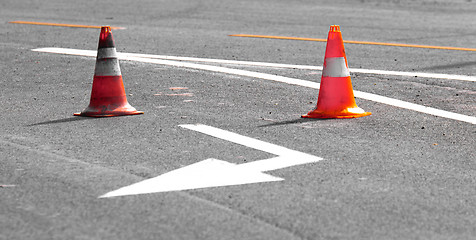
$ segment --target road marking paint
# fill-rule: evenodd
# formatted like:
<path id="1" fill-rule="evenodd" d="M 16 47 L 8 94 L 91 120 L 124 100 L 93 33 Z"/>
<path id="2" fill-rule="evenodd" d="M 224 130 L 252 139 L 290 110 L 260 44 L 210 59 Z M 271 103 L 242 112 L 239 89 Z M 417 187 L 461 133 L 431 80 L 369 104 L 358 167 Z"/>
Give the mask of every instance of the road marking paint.
<path id="1" fill-rule="evenodd" d="M 176 94 L 164 94 L 167 96 L 193 96 L 193 93 L 178 93 Z"/>
<path id="2" fill-rule="evenodd" d="M 447 74 L 436 73 L 414 72 L 405 72 L 397 71 L 377 70 L 365 69 L 349 68 L 350 72 L 355 73 L 373 74 L 382 75 L 404 76 L 409 77 L 415 77 L 430 78 L 439 79 L 458 80 L 465 81 L 476 82 L 476 76 L 459 75 Z"/>
<path id="3" fill-rule="evenodd" d="M 180 127 L 188 129 L 221 139 L 245 146 L 251 148 L 269 153 L 280 156 L 300 156 L 304 159 L 306 159 L 308 155 L 314 158 L 314 156 L 306 154 L 293 150 L 277 145 L 242 135 L 217 128 L 205 125 L 199 124 L 185 124 L 183 125 L 179 125 Z M 267 171 L 276 169 L 278 168 L 272 168 L 268 169 L 259 169 L 262 171 Z M 296 159 L 296 163 L 302 164 L 307 162 L 299 163 L 299 159 Z M 240 165 L 246 165 L 245 163 Z M 282 166 L 282 168 L 287 166 Z"/>
<path id="4" fill-rule="evenodd" d="M 317 89 L 319 89 L 320 83 L 300 79 L 281 76 L 270 74 L 237 69 L 206 65 L 193 63 L 147 58 L 135 57 L 130 57 L 130 55 L 118 53 L 118 58 L 123 60 L 136 61 L 140 62 L 165 65 L 178 67 L 182 67 L 223 73 L 274 81 L 284 83 Z M 400 100 L 374 94 L 354 90 L 354 96 L 360 98 L 397 107 L 424 113 L 440 117 L 476 124 L 476 117 L 460 114 L 424 106 Z M 96 51 L 58 48 L 43 48 L 41 49 L 33 49 L 33 51 L 65 54 L 85 56 L 96 57 Z"/>
<path id="5" fill-rule="evenodd" d="M 85 25 L 71 24 L 54 23 L 42 22 L 23 21 L 11 21 L 8 23 L 21 24 L 37 25 L 50 26 L 68 27 L 81 28 L 96 28 L 100 29 L 102 26 Z M 111 29 L 126 29 L 123 27 L 111 27 Z"/>
<path id="6" fill-rule="evenodd" d="M 234 164 L 222 160 L 210 158 L 166 173 L 153 178 L 142 181 L 102 195 L 100 198 L 105 198 L 121 196 L 174 191 L 247 184 L 263 182 L 281 181 L 285 179 L 267 174 L 263 172 L 316 162 L 323 160 L 323 158 L 318 157 L 259 140 L 210 126 L 199 124 L 187 124 L 178 126 L 191 130 L 258 150 L 270 153 L 279 156 L 268 159 L 260 160 L 242 164 Z"/>
<path id="7" fill-rule="evenodd" d="M 118 52 L 122 59 L 129 57 L 135 57 L 157 59 L 174 60 L 181 61 L 202 62 L 222 64 L 226 64 L 243 65 L 263 67 L 286 68 L 308 70 L 315 70 L 322 71 L 324 67 L 320 66 L 298 65 L 274 63 L 261 62 L 215 59 L 203 58 L 183 57 L 147 54 L 123 53 Z M 459 75 L 435 73 L 413 72 L 407 72 L 395 71 L 349 68 L 350 72 L 355 73 L 401 76 L 443 79 L 467 81 L 471 81 L 476 82 L 476 76 Z M 85 50 L 61 48 L 41 48 L 37 49 L 33 49 L 33 51 L 54 53 L 96 57 L 96 51 L 90 50 Z"/>
<path id="8" fill-rule="evenodd" d="M 344 40 L 344 43 L 356 44 L 373 45 L 391 46 L 402 47 L 419 48 L 434 49 L 447 50 L 470 51 L 476 51 L 476 48 L 449 47 L 445 46 L 418 45 L 414 44 L 389 43 L 379 42 L 360 41 Z M 326 42 L 328 39 L 311 38 L 295 37 L 275 36 L 261 35 L 239 34 L 233 34 L 228 36 L 240 37 L 259 38 L 271 39 L 292 40 L 309 41 Z"/>
<path id="9" fill-rule="evenodd" d="M 265 62 L 243 61 L 232 60 L 214 59 L 204 58 L 182 57 L 173 56 L 155 55 L 144 54 L 124 53 L 117 53 L 127 57 L 137 57 L 157 59 L 173 60 L 182 61 L 201 62 L 223 64 L 244 65 L 262 67 L 284 68 L 306 70 L 315 70 L 322 71 L 324 67 L 320 66 L 298 65 L 289 64 L 271 63 Z M 452 80 L 471 81 L 476 82 L 476 76 L 435 73 L 415 72 L 392 71 L 382 70 L 378 70 L 355 68 L 349 68 L 350 73 L 362 73 L 367 74 L 388 75 L 414 77 L 432 78 L 441 79 L 447 79 Z"/>
<path id="10" fill-rule="evenodd" d="M 149 179 L 126 186 L 99 196 L 99 198 L 106 198 L 144 194 L 187 190 L 238 185 L 264 182 L 281 181 L 284 179 L 260 172 L 249 171 L 238 167 L 238 165 L 217 159 L 210 158 L 163 174 Z"/>
<path id="11" fill-rule="evenodd" d="M 189 88 L 187 87 L 169 87 L 170 90 L 186 90 Z"/>
<path id="12" fill-rule="evenodd" d="M 293 150 L 277 145 L 241 135 L 214 127 L 200 124 L 186 124 L 178 126 L 199 132 L 221 139 L 225 140 L 251 148 L 273 154 L 279 156 L 273 158 L 255 161 L 239 165 L 240 167 L 255 171 L 262 171 L 262 172 L 275 170 L 308 163 L 320 161 L 324 159 L 312 155 Z"/>
<path id="13" fill-rule="evenodd" d="M 424 113 L 435 116 L 456 120 L 473 124 L 476 124 L 476 117 L 461 114 L 434 108 L 416 104 L 404 101 L 383 96 L 375 94 L 358 91 L 354 90 L 354 96 L 360 98 L 380 103 L 418 112 Z"/>

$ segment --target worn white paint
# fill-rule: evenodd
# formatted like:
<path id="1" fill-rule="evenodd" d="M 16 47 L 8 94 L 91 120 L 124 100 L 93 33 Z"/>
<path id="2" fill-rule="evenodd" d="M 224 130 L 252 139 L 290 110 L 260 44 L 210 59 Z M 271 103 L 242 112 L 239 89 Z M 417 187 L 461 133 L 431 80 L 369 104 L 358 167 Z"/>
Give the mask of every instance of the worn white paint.
<path id="1" fill-rule="evenodd" d="M 136 183 L 102 195 L 100 198 L 106 198 L 122 196 L 143 194 L 176 191 L 215 187 L 237 185 L 253 183 L 277 181 L 284 180 L 258 171 L 251 171 L 237 167 L 238 165 L 224 161 L 210 158 L 182 168 L 177 169 L 159 176 Z"/>
<path id="2" fill-rule="evenodd" d="M 259 140 L 210 126 L 199 124 L 194 125 L 188 124 L 179 126 L 181 127 L 203 133 L 218 138 L 255 149 L 273 154 L 278 156 L 269 159 L 261 160 L 243 164 L 234 164 L 221 160 L 210 158 L 172 171 L 153 178 L 136 183 L 102 195 L 100 198 L 105 198 L 140 194 L 164 192 L 205 188 L 246 184 L 263 182 L 282 181 L 284 179 L 267 174 L 263 172 L 309 163 L 316 162 L 323 160 L 322 158 L 311 155 Z"/>
<path id="3" fill-rule="evenodd" d="M 190 68 L 236 75 L 262 79 L 317 89 L 319 89 L 319 83 L 315 82 L 269 74 L 244 70 L 223 67 L 192 63 L 180 61 L 174 61 L 150 58 L 138 57 L 133 57 L 137 54 L 130 54 L 118 53 L 118 58 L 124 60 L 143 62 L 147 63 L 173 66 L 178 67 Z M 476 117 L 464 115 L 408 102 L 379 95 L 354 90 L 354 96 L 360 98 L 397 107 L 415 111 L 440 117 L 469 123 L 476 124 Z M 95 57 L 97 51 L 60 48 L 42 48 L 40 49 L 33 49 L 33 51 L 55 53 Z M 421 77 L 428 77 L 452 79 L 470 81 L 476 81 L 476 77 L 470 76 L 453 75 L 439 74 L 423 73 Z M 418 73 L 398 72 L 392 71 L 372 70 L 365 72 L 362 68 L 357 72 L 367 73 L 406 76 L 418 76 Z M 351 72 L 354 70 L 350 68 Z"/>
<path id="4" fill-rule="evenodd" d="M 315 70 L 322 71 L 324 67 L 320 66 L 298 65 L 262 62 L 216 59 L 205 58 L 185 57 L 148 54 L 126 53 L 118 53 L 122 59 L 127 60 L 128 57 L 134 57 L 158 59 L 181 61 L 213 63 L 221 64 L 244 65 L 264 67 L 285 68 L 308 70 Z M 468 81 L 476 82 L 476 76 L 435 73 L 414 72 L 379 70 L 355 68 L 349 68 L 350 72 L 355 73 L 402 76 L 415 77 L 429 78 Z M 54 53 L 87 56 L 96 56 L 96 51 L 90 50 L 84 50 L 64 48 L 38 48 L 31 51 Z"/>

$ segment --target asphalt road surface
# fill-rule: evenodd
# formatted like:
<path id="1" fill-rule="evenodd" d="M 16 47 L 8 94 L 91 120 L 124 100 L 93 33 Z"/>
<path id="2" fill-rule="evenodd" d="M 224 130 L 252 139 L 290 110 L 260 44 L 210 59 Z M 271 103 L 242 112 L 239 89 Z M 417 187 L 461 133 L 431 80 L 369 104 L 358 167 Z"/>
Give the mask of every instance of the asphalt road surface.
<path id="1" fill-rule="evenodd" d="M 300 1 L 122 1 L 64 1 L 2 0 L 0 4 L 0 90 L 0 239 L 352 239 L 476 239 L 476 234 L 476 52 L 476 3 L 470 0 Z M 316 106 L 321 71 L 326 47 L 325 42 L 229 36 L 241 34 L 327 39 L 329 25 L 340 25 L 344 40 L 359 42 L 345 44 L 357 105 L 373 114 L 362 118 L 318 120 L 299 118 Z M 129 103 L 146 114 L 132 116 L 105 118 L 74 117 L 72 113 L 82 111 L 89 104 L 99 33 L 99 28 L 62 26 L 62 24 L 121 27 L 113 30 L 117 52 L 145 54 L 121 57 L 120 66 Z M 460 50 L 366 44 L 362 41 L 465 48 Z M 75 54 L 76 49 L 93 51 L 93 57 Z M 107 194 L 128 186 L 126 194 L 115 196 Z M 70 54 L 45 52 L 44 48 L 62 49 Z M 17 23 L 13 21 L 58 24 L 60 26 Z M 136 184 L 145 183 L 137 192 Z"/>

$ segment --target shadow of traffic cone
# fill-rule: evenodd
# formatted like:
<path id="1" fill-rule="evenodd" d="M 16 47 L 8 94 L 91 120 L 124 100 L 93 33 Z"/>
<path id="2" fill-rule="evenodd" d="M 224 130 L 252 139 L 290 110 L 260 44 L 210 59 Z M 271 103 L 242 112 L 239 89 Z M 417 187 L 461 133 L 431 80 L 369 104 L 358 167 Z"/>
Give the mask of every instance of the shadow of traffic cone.
<path id="1" fill-rule="evenodd" d="M 74 113 L 75 116 L 102 117 L 107 117 L 129 115 L 143 114 L 143 111 L 138 111 L 128 103 L 124 87 L 118 59 L 110 26 L 103 26 L 101 30 L 99 41 L 94 75 L 90 101 L 89 106 L 80 113 Z"/>
<path id="2" fill-rule="evenodd" d="M 351 80 L 344 48 L 343 41 L 339 25 L 331 25 L 327 41 L 324 63 L 316 108 L 305 115 L 301 116 L 304 118 L 356 118 L 371 115 L 371 112 L 366 112 L 357 106 L 355 102 Z"/>

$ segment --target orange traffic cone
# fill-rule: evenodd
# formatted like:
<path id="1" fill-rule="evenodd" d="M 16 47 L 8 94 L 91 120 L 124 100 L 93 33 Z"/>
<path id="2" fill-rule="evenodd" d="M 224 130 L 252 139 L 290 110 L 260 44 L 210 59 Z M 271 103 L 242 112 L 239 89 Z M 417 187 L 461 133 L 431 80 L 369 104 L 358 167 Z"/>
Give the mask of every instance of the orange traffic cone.
<path id="1" fill-rule="evenodd" d="M 327 41 L 324 63 L 316 108 L 305 115 L 301 116 L 304 118 L 356 118 L 371 115 L 371 112 L 366 112 L 357 106 L 355 102 L 351 80 L 344 48 L 343 41 L 339 25 L 331 25 Z"/>
<path id="2" fill-rule="evenodd" d="M 111 30 L 110 26 L 103 26 L 101 30 L 98 47 L 96 63 L 90 102 L 89 106 L 80 113 L 73 113 L 77 116 L 102 117 L 143 114 L 143 111 L 138 111 L 128 103 L 123 83 L 122 77 Z"/>

